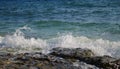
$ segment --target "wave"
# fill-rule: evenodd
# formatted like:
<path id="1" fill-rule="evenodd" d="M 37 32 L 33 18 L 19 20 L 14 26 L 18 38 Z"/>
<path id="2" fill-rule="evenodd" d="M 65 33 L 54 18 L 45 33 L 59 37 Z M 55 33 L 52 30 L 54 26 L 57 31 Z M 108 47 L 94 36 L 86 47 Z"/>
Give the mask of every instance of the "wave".
<path id="1" fill-rule="evenodd" d="M 23 27 L 22 27 L 16 30 L 16 32 L 12 35 L 7 35 L 4 37 L 0 37 L 0 51 L 9 52 L 18 53 L 31 52 L 35 52 L 40 51 L 44 53 L 46 53 L 50 52 L 51 49 L 55 47 L 73 48 L 84 48 L 82 49 L 86 48 L 90 49 L 97 55 L 109 55 L 115 57 L 120 57 L 120 53 L 119 55 L 120 49 L 120 41 L 113 41 L 105 40 L 101 38 L 102 39 L 92 39 L 85 36 L 74 36 L 71 34 L 65 34 L 60 35 L 57 37 L 52 38 L 48 39 L 44 39 L 31 37 L 29 38 L 25 37 L 24 33 L 20 30 L 30 30 L 32 29 L 26 26 L 25 26 Z"/>
<path id="2" fill-rule="evenodd" d="M 10 52 L 15 52 L 19 53 L 20 52 L 24 52 L 31 51 L 31 52 L 35 50 L 36 49 L 41 49 L 42 48 L 43 50 L 46 45 L 46 42 L 43 40 L 42 39 L 28 38 L 25 37 L 23 32 L 20 30 L 30 30 L 30 28 L 26 26 L 23 27 L 20 28 L 19 27 L 13 35 L 7 35 L 4 37 L 0 37 L 0 43 L 2 48 L 1 48 L 3 51 L 6 50 Z"/>

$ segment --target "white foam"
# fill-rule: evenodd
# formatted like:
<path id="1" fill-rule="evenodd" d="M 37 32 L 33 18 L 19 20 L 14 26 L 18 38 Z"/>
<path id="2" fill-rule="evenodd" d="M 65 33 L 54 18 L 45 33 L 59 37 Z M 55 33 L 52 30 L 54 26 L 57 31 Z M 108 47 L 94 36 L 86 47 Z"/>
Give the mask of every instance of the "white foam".
<path id="1" fill-rule="evenodd" d="M 56 47 L 72 48 L 86 48 L 90 49 L 97 55 L 108 55 L 116 57 L 120 57 L 120 41 L 112 41 L 100 39 L 91 39 L 84 36 L 80 36 L 76 37 L 71 34 L 63 35 L 62 35 L 58 37 L 44 40 L 45 39 L 38 38 L 36 39 L 32 37 L 33 38 L 25 38 L 24 33 L 20 31 L 24 29 L 24 30 L 31 29 L 26 27 L 26 26 L 21 28 L 20 28 L 16 30 L 16 32 L 12 35 L 8 35 L 4 37 L 0 37 L 0 45 L 2 45 L 2 47 L 9 47 L 15 49 L 17 49 L 16 53 L 17 51 L 17 53 L 20 52 L 29 52 L 40 51 L 39 48 L 43 49 L 42 50 L 42 52 L 46 53 L 49 52 L 50 49 Z"/>
<path id="2" fill-rule="evenodd" d="M 30 51 L 34 51 L 34 49 L 36 49 L 40 48 L 45 49 L 45 48 L 47 45 L 45 44 L 47 44 L 45 40 L 32 38 L 25 38 L 24 33 L 20 31 L 24 29 L 25 30 L 29 29 L 31 28 L 27 28 L 25 25 L 24 27 L 22 27 L 16 30 L 16 32 L 12 35 L 8 35 L 4 37 L 1 38 L 0 43 L 1 44 L 3 44 L 2 48 L 3 47 L 5 47 L 20 49 L 16 52 L 21 52 Z"/>
<path id="3" fill-rule="evenodd" d="M 108 55 L 118 57 L 120 57 L 120 53 L 119 55 L 120 49 L 120 41 L 117 42 L 113 41 L 106 40 L 100 39 L 90 39 L 84 36 L 75 37 L 71 35 L 64 35 L 66 36 L 62 36 L 58 38 L 58 43 L 60 44 L 57 45 L 61 47 L 72 48 L 86 48 L 90 49 L 97 55 Z M 60 41 L 60 43 L 59 42 Z"/>
<path id="4" fill-rule="evenodd" d="M 4 38 L 0 36 L 0 44 L 1 42 L 3 39 Z"/>

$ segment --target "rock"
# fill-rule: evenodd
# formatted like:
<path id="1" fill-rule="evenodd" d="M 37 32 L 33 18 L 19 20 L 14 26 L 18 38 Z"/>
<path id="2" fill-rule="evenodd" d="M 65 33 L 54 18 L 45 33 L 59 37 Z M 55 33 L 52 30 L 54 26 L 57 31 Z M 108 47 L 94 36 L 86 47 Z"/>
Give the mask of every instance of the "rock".
<path id="1" fill-rule="evenodd" d="M 4 64 L 3 60 L 0 58 L 0 68 L 2 68 Z"/>
<path id="2" fill-rule="evenodd" d="M 73 62 L 73 65 L 77 67 L 80 67 L 82 69 L 101 69 L 93 65 L 86 64 L 85 62 L 81 62 L 77 60 L 78 61 Z"/>
<path id="3" fill-rule="evenodd" d="M 116 61 L 116 59 L 109 56 L 96 56 L 94 57 L 90 57 L 85 59 L 84 62 L 86 62 L 86 63 L 94 65 L 100 67 L 107 69 L 118 69 L 118 67 L 116 63 L 112 63 L 115 61 Z"/>
<path id="4" fill-rule="evenodd" d="M 41 54 L 36 54 L 32 55 L 32 58 L 36 60 L 42 60 L 40 61 L 48 60 L 48 59 L 47 55 Z"/>
<path id="5" fill-rule="evenodd" d="M 112 63 L 116 64 L 118 69 L 120 69 L 120 59 L 118 59 L 112 62 Z"/>
<path id="6" fill-rule="evenodd" d="M 97 66 L 101 68 L 110 69 L 118 69 L 120 65 L 120 61 L 115 58 L 108 56 L 95 56 L 93 52 L 91 50 L 87 49 L 76 48 L 76 49 L 63 48 L 57 47 L 59 48 L 53 48 L 51 53 L 49 54 L 53 55 L 65 58 L 68 58 L 65 60 L 70 59 L 69 61 L 70 61 L 74 62 L 71 60 L 76 59 L 77 59 L 83 62 Z"/>
<path id="7" fill-rule="evenodd" d="M 25 54 L 22 53 L 20 54 L 15 55 L 14 59 L 13 57 L 14 60 L 25 61 L 29 61 L 29 56 L 28 58 Z"/>
<path id="8" fill-rule="evenodd" d="M 13 54 L 10 53 L 0 52 L 0 57 L 6 59 L 13 57 Z"/>
<path id="9" fill-rule="evenodd" d="M 93 52 L 91 50 L 87 49 L 76 48 L 75 51 L 75 56 L 79 58 L 82 57 L 82 58 L 95 56 Z"/>
<path id="10" fill-rule="evenodd" d="M 64 48 L 57 47 L 59 48 L 53 48 L 50 54 L 53 55 L 64 57 L 73 57 L 75 53 L 76 52 L 72 49 Z"/>
<path id="11" fill-rule="evenodd" d="M 57 47 L 59 48 L 53 48 L 51 53 L 47 54 L 42 54 L 41 52 L 33 53 L 23 53 L 11 55 L 12 54 L 1 54 L 0 57 L 0 68 L 3 69 L 103 69 L 101 68 L 106 69 L 120 69 L 120 59 L 118 59 L 108 56 L 95 56 L 93 52 L 91 50 L 87 49 L 76 48 L 76 49 L 63 48 Z"/>
<path id="12" fill-rule="evenodd" d="M 23 65 L 18 68 L 20 69 L 30 69 L 28 66 L 24 65 Z"/>
<path id="13" fill-rule="evenodd" d="M 32 66 L 28 69 L 40 69 L 38 67 Z"/>
<path id="14" fill-rule="evenodd" d="M 77 58 L 81 59 L 86 57 L 90 57 L 94 56 L 94 54 L 91 50 L 87 49 L 76 48 L 76 49 L 63 48 L 57 47 L 58 48 L 53 48 L 51 53 L 49 54 L 53 55 L 66 58 Z"/>

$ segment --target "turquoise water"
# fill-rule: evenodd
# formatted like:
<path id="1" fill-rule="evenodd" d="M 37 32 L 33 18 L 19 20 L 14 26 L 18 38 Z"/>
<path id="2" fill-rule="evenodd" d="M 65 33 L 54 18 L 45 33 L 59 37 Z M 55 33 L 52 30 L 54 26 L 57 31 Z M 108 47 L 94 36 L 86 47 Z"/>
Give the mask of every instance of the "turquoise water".
<path id="1" fill-rule="evenodd" d="M 0 43 L 1 47 L 6 47 L 15 48 L 19 47 L 20 51 L 24 49 L 20 49 L 22 48 L 29 48 L 30 46 L 30 52 L 34 47 L 37 48 L 41 48 L 47 50 L 50 48 L 61 46 L 62 47 L 67 47 L 74 48 L 78 47 L 83 48 L 88 48 L 100 55 L 111 55 L 111 56 L 120 57 L 119 51 L 120 47 L 120 1 L 118 0 L 67 0 L 18 0 L 0 0 Z M 99 54 L 100 53 L 96 51 L 101 51 L 101 53 Z"/>

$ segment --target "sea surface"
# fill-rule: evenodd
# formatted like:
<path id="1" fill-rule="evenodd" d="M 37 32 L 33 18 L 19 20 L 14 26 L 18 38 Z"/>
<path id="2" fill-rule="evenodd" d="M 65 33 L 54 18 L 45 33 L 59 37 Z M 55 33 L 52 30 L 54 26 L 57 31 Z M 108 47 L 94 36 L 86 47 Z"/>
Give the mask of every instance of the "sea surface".
<path id="1" fill-rule="evenodd" d="M 27 52 L 33 52 L 40 51 L 40 50 L 45 53 L 48 53 L 50 49 L 54 48 L 55 47 L 76 48 L 86 48 L 90 49 L 97 55 L 109 55 L 111 56 L 120 58 L 120 0 L 0 0 L 0 51 L 3 52 L 12 52 L 16 53 Z"/>

